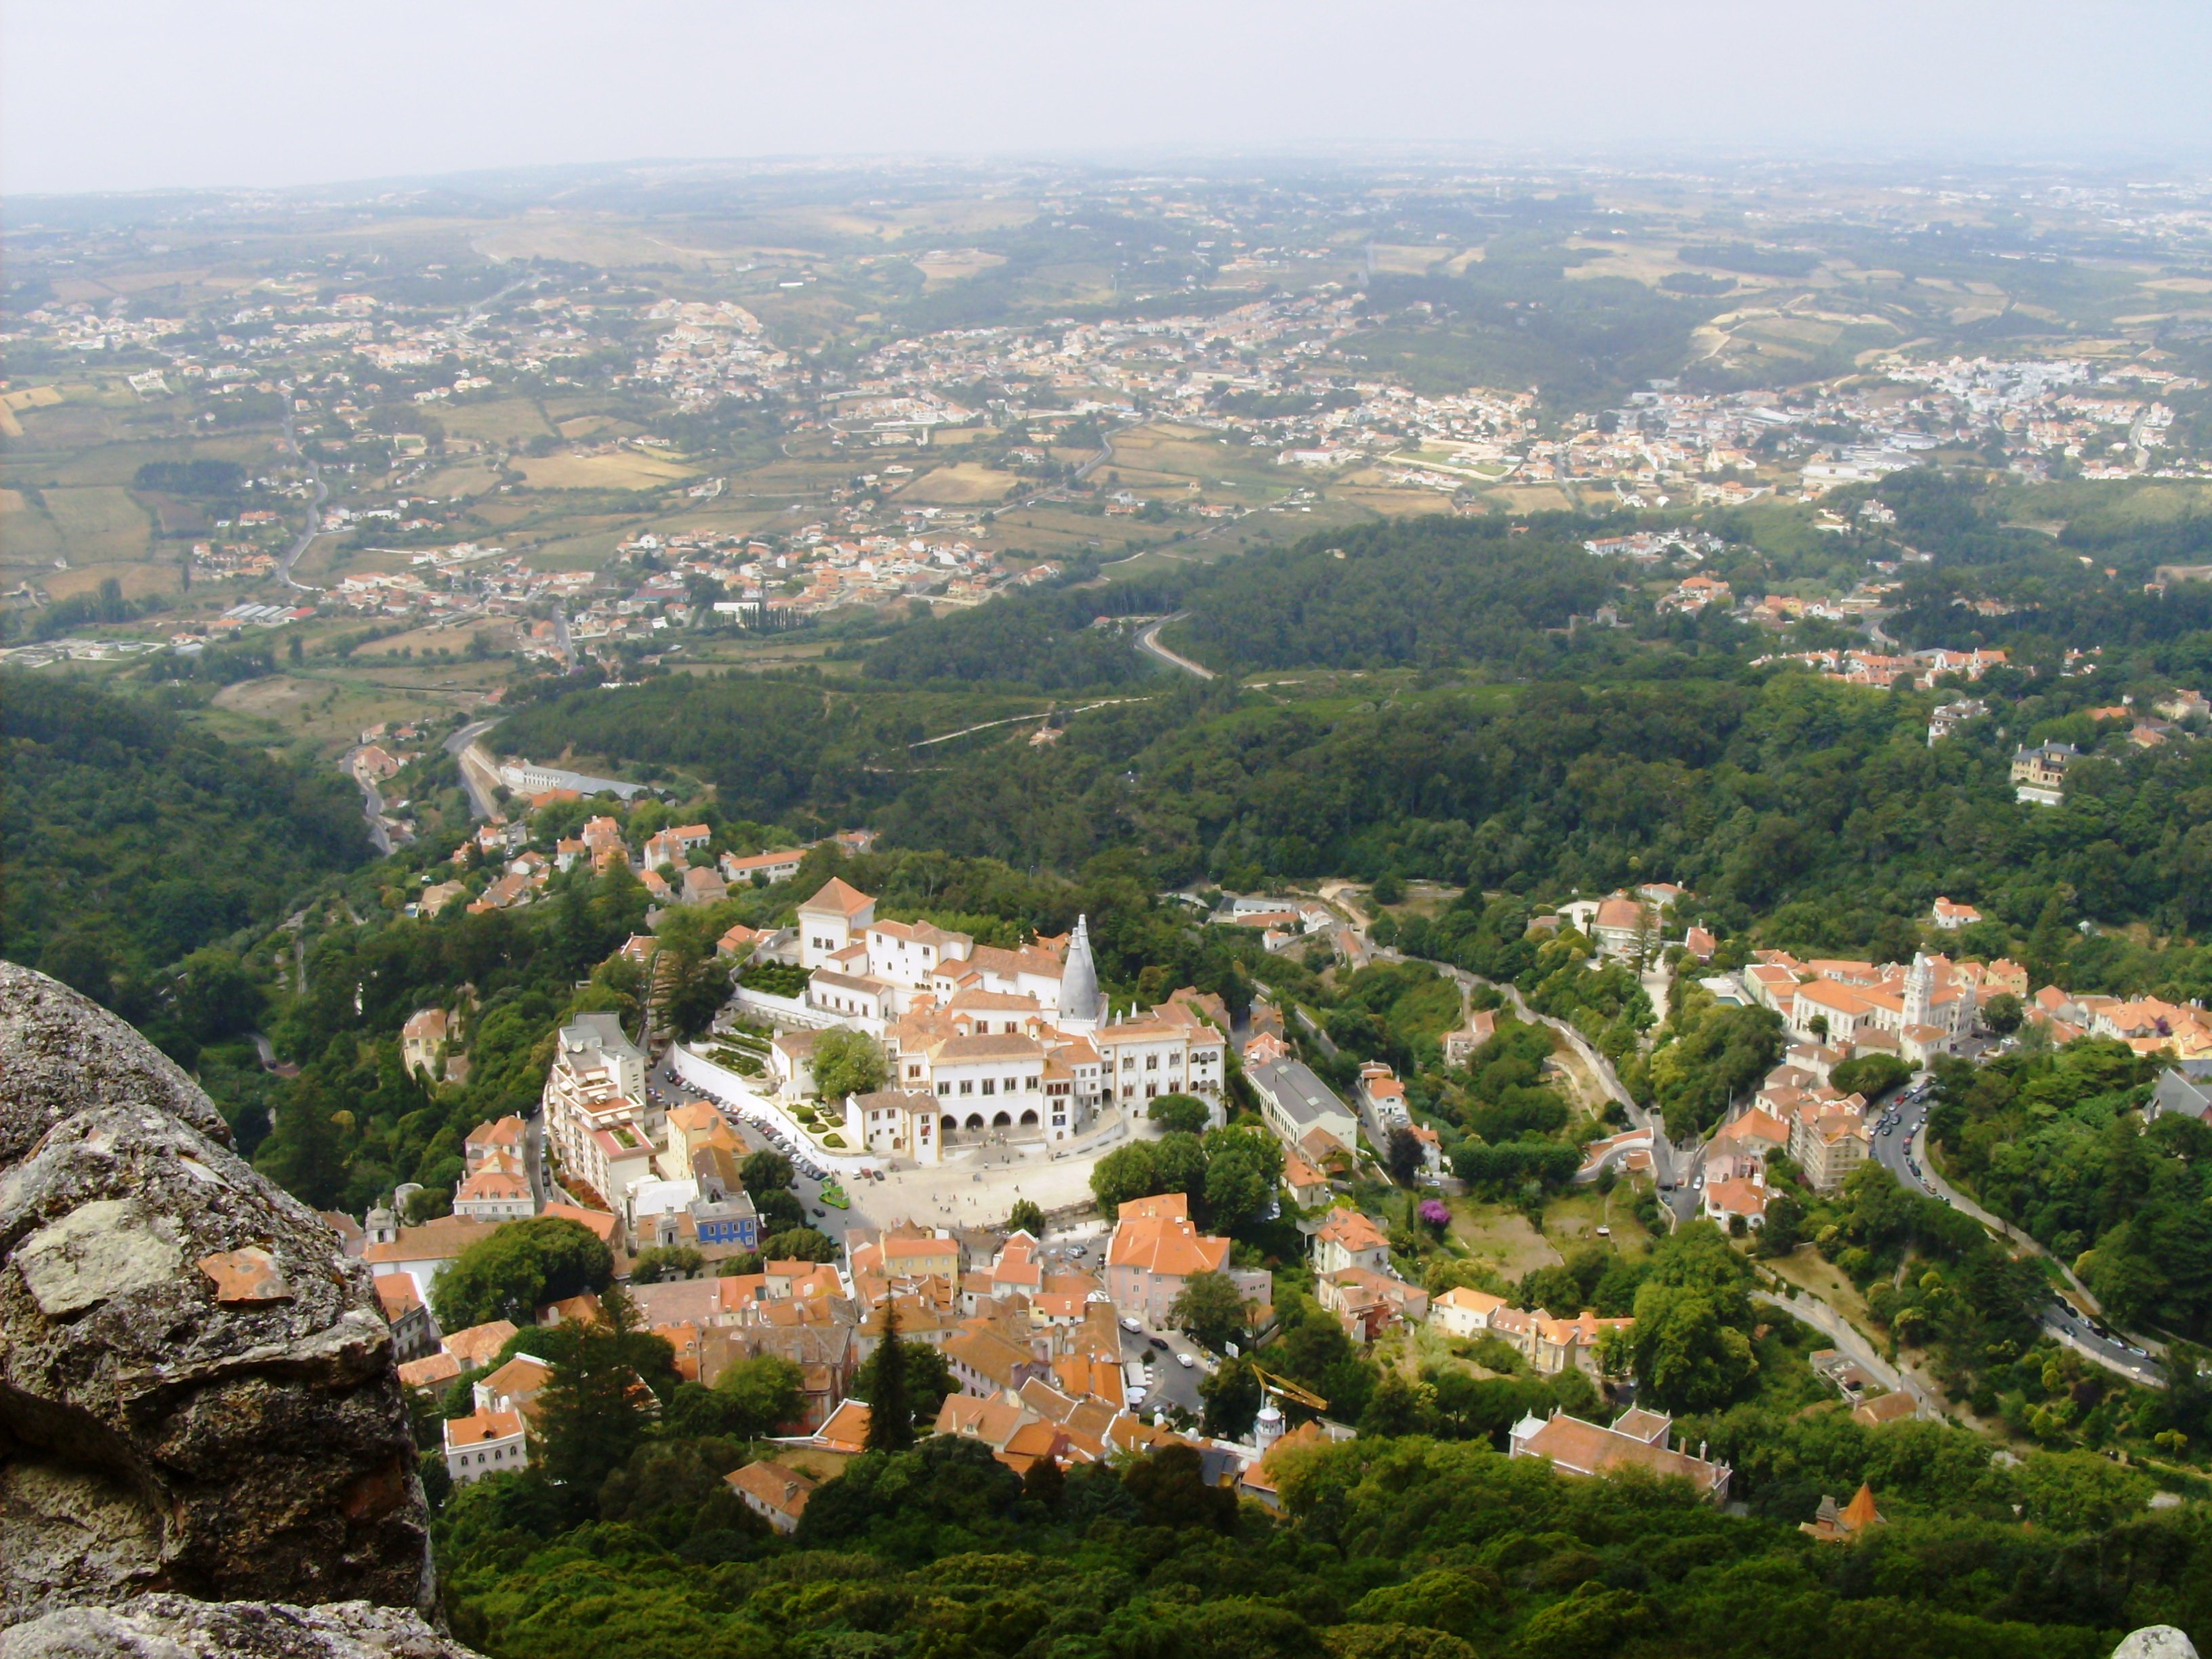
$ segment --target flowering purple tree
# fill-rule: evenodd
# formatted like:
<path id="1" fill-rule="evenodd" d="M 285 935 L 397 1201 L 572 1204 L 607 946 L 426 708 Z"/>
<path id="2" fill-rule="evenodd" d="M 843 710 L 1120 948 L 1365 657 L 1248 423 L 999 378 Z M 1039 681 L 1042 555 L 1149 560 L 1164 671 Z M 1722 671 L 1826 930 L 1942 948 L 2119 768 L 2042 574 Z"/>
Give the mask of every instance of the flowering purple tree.
<path id="1" fill-rule="evenodd" d="M 1419 1221 L 1440 1235 L 1449 1223 L 1449 1212 L 1445 1204 L 1435 1198 L 1421 1200 L 1417 1212 Z"/>

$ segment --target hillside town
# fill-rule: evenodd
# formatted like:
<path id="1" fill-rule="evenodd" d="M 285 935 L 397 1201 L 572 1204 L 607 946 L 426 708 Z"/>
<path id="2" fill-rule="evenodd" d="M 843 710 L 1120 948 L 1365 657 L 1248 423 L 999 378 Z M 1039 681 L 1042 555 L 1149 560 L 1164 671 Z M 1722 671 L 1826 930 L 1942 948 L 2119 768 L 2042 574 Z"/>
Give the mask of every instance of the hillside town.
<path id="1" fill-rule="evenodd" d="M 457 1482 L 529 1465 L 534 1405 L 552 1372 L 514 1322 L 444 1333 L 429 1310 L 437 1276 L 479 1239 L 533 1216 L 571 1219 L 609 1245 L 622 1273 L 649 1252 L 681 1251 L 721 1276 L 635 1279 L 626 1291 L 644 1324 L 672 1344 L 682 1376 L 711 1386 L 734 1364 L 773 1353 L 798 1369 L 804 1406 L 770 1456 L 729 1472 L 731 1488 L 779 1532 L 795 1528 L 809 1494 L 866 1445 L 868 1407 L 854 1383 L 887 1327 L 939 1352 L 953 1384 L 936 1430 L 981 1442 L 1016 1474 L 1188 1443 L 1243 1495 L 1275 1504 L 1276 1449 L 1351 1434 L 1309 1391 L 1270 1383 L 1249 1440 L 1194 1437 L 1187 1377 L 1207 1376 L 1224 1358 L 1179 1330 L 1183 1297 L 1196 1277 L 1224 1279 L 1251 1328 L 1267 1324 L 1274 1280 L 1231 1263 L 1231 1241 L 1200 1230 L 1182 1193 L 1121 1202 L 1102 1233 L 1073 1206 L 1050 1238 L 1004 1219 L 1018 1191 L 1057 1164 L 1079 1176 L 1111 1146 L 1158 1133 L 1149 1109 L 1164 1097 L 1191 1099 L 1209 1125 L 1224 1121 L 1231 1024 L 1217 1001 L 1186 989 L 1152 1009 L 1113 1007 L 1103 998 L 1085 927 L 1003 950 L 951 929 L 880 918 L 875 899 L 833 877 L 798 902 L 790 927 L 732 927 L 720 945 L 737 969 L 728 1005 L 700 1042 L 641 1045 L 613 1014 L 582 1014 L 560 1031 L 538 1116 L 484 1123 L 465 1138 L 466 1173 L 445 1217 L 404 1224 L 405 1188 L 360 1223 L 333 1218 L 372 1272 L 412 1388 L 441 1392 L 468 1378 L 475 1409 L 445 1422 L 447 1461 Z M 2160 1095 L 2166 1109 L 2204 1115 L 2197 1062 L 2212 1060 L 2212 1019 L 2201 1006 L 2035 989 L 2020 965 L 1919 953 L 1909 964 L 1802 958 L 1770 949 L 1700 983 L 1720 1000 L 1772 1010 L 1789 1033 L 1787 1054 L 1696 1151 L 1693 1213 L 1741 1236 L 1765 1225 L 1775 1158 L 1814 1193 L 1833 1194 L 1893 1136 L 1895 1111 L 1829 1082 L 1845 1062 L 1886 1055 L 1905 1074 L 1988 1046 L 1996 999 L 2055 1044 L 2096 1035 L 2179 1062 Z M 1424 1140 L 1428 1182 L 1443 1178 L 1434 1132 L 1412 1120 L 1390 1067 L 1370 1064 L 1347 1101 L 1297 1059 L 1261 1004 L 1237 1054 L 1267 1131 L 1281 1146 L 1280 1202 L 1303 1218 L 1313 1297 L 1360 1346 L 1417 1329 L 1459 1343 L 1501 1342 L 1539 1377 L 1578 1370 L 1602 1391 L 1624 1379 L 1632 1319 L 1528 1306 L 1462 1285 L 1435 1295 L 1402 1277 L 1384 1229 L 1345 1198 L 1348 1180 L 1403 1126 Z M 1558 1413 L 1516 1425 L 1509 1449 L 1576 1475 L 1641 1467 L 1724 1500 L 1730 1469 L 1674 1445 L 1667 1416 L 1638 1407 L 1607 1422 Z M 1656 882 L 1537 919 L 1589 938 L 1592 968 L 1656 957 L 1683 890 Z M 834 1259 L 778 1258 L 747 1161 L 780 1151 L 839 1214 Z M 707 841 L 704 826 L 665 828 L 634 851 L 604 817 L 557 856 L 668 870 Z M 690 866 L 667 905 L 696 902 L 726 880 L 789 879 L 806 854 L 800 847 Z M 882 1086 L 828 1098 L 813 1078 L 813 1056 L 833 1032 L 878 1048 Z M 405 1064 L 449 1079 L 466 1062 L 460 1018 L 431 1008 L 403 1032 Z M 1226 916 L 1287 939 L 1328 933 L 1317 906 L 1257 897 Z M 1651 1132 L 1633 1130 L 1590 1146 L 1583 1174 L 1653 1175 Z M 988 1190 L 997 1219 L 931 1213 L 935 1176 Z M 1955 935 L 1982 920 L 1972 904 L 1937 898 L 1928 927 Z M 1869 1395 L 1844 1391 L 1877 1421 L 1912 1408 L 1909 1395 Z M 589 1295 L 538 1310 L 542 1325 L 595 1316 Z M 1692 925 L 1675 941 L 1693 962 L 1714 954 L 1712 938 Z M 649 969 L 654 941 L 642 934 L 623 949 Z"/>

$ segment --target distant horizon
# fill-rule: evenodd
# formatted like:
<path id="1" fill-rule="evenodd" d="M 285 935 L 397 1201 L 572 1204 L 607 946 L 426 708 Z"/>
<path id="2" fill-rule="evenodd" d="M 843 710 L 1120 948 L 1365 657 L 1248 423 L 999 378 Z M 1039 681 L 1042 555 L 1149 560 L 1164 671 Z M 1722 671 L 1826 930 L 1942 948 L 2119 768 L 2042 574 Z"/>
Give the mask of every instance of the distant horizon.
<path id="1" fill-rule="evenodd" d="M 1899 177 L 1950 172 L 1979 177 L 2042 174 L 2068 177 L 2112 175 L 2142 183 L 2212 178 L 2212 140 L 2197 154 L 2129 150 L 2042 157 L 1907 149 L 1832 152 L 1714 149 L 1649 151 L 1635 156 L 1599 149 L 1515 149 L 1472 145 L 1356 143 L 1302 150 L 1283 146 L 1244 151 L 1211 149 L 908 152 L 828 151 L 750 155 L 647 155 L 589 160 L 520 162 L 307 179 L 282 184 L 236 182 L 5 191 L 9 204 L 254 196 L 298 198 L 462 187 L 477 181 L 527 183 L 536 174 L 552 184 L 565 175 L 677 174 L 804 176 L 839 173 L 987 173 L 994 170 L 1206 176 L 1246 171 L 1264 176 L 1292 168 L 1338 169 L 1348 173 L 1388 171 L 1472 169 L 1503 174 L 1559 173 L 1654 179 L 1686 169 L 1704 169 L 1714 176 L 1764 168 L 1812 173 L 1862 171 Z"/>
<path id="2" fill-rule="evenodd" d="M 1486 0 L 1451 8 L 1387 3 L 1350 20 L 1305 0 L 1263 7 L 1239 0 L 1197 8 L 1133 0 L 1105 27 L 1087 15 L 1008 17 L 971 3 L 915 15 L 848 3 L 804 13 L 677 0 L 645 17 L 565 0 L 483 0 L 455 9 L 398 0 L 374 15 L 222 0 L 189 9 L 114 0 L 104 4 L 14 6 L 0 27 L 0 191 L 11 199 L 340 188 L 546 168 L 770 165 L 1127 165 L 1204 158 L 1323 164 L 1395 155 L 1510 165 L 1787 164 L 2191 169 L 2212 162 L 2212 8 L 2180 0 L 2122 0 L 2086 9 L 2044 0 L 1857 0 L 1820 7 L 1688 0 L 1663 11 L 1619 0 L 1565 0 L 1542 15 Z"/>

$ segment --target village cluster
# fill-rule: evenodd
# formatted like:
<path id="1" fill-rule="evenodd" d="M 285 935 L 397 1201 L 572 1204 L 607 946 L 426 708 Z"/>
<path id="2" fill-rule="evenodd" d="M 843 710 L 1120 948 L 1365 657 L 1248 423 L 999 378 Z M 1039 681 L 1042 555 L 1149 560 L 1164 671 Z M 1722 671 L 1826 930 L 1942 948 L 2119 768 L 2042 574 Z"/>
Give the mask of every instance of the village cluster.
<path id="1" fill-rule="evenodd" d="M 1102 997 L 1085 929 L 1004 950 L 945 928 L 878 918 L 874 899 L 832 878 L 800 902 L 787 929 L 731 928 L 720 948 L 745 969 L 713 1035 L 652 1055 L 611 1014 L 582 1014 L 560 1031 L 538 1119 L 488 1122 L 466 1137 L 465 1177 L 445 1218 L 405 1226 L 387 1206 L 343 1228 L 370 1266 L 414 1387 L 442 1390 L 469 1376 L 477 1410 L 446 1425 L 447 1462 L 457 1480 L 528 1466 L 533 1404 L 550 1375 L 510 1322 L 441 1334 L 430 1311 L 432 1283 L 470 1244 L 510 1223 L 548 1213 L 578 1220 L 610 1244 L 621 1272 L 644 1249 L 684 1247 L 712 1265 L 773 1243 L 744 1181 L 744 1160 L 763 1146 L 786 1149 L 842 1207 L 836 1177 L 957 1167 L 1001 1194 L 1040 1158 L 1085 1158 L 1156 1127 L 1147 1109 L 1164 1095 L 1189 1096 L 1220 1124 L 1231 1023 L 1218 1000 L 1186 989 L 1154 1008 L 1115 1009 Z M 1184 1437 L 1198 1446 L 1218 1480 L 1272 1504 L 1273 1449 L 1349 1433 L 1309 1391 L 1273 1376 L 1248 1441 L 1195 1438 L 1147 1405 L 1159 1364 L 1210 1372 L 1219 1357 L 1173 1334 L 1179 1297 L 1200 1274 L 1225 1279 L 1254 1328 L 1267 1322 L 1272 1276 L 1231 1264 L 1230 1239 L 1201 1232 L 1180 1193 L 1122 1203 L 1095 1262 L 1090 1244 L 956 1224 L 847 1225 L 836 1261 L 764 1261 L 755 1272 L 631 1285 L 644 1319 L 674 1346 L 681 1375 L 711 1383 L 734 1363 L 774 1352 L 799 1368 L 805 1407 L 775 1458 L 731 1472 L 732 1486 L 775 1527 L 790 1529 L 817 1482 L 865 1443 L 867 1406 L 851 1391 L 893 1305 L 903 1339 L 938 1348 L 956 1385 L 936 1429 L 983 1440 L 1018 1473 L 1048 1457 L 1063 1467 Z M 1316 1301 L 1363 1345 L 1399 1325 L 1426 1325 L 1448 1340 L 1505 1341 L 1540 1376 L 1577 1367 L 1601 1382 L 1620 1370 L 1615 1339 L 1632 1322 L 1528 1309 L 1464 1289 L 1433 1299 L 1399 1274 L 1382 1228 L 1343 1199 L 1346 1179 L 1401 1125 L 1425 1136 L 1426 1179 L 1440 1175 L 1432 1132 L 1411 1124 L 1402 1087 L 1386 1065 L 1367 1065 L 1348 1103 L 1291 1054 L 1279 1010 L 1256 1006 L 1240 1052 L 1266 1127 L 1284 1149 L 1281 1197 L 1303 1218 Z M 1635 1412 L 1610 1425 L 1561 1416 L 1518 1425 L 1512 1450 L 1590 1475 L 1630 1464 L 1687 1477 L 1715 1500 L 1726 1495 L 1729 1469 L 1674 1448 L 1666 1419 Z M 877 1091 L 826 1098 L 811 1073 L 815 1048 L 832 1031 L 864 1034 L 881 1046 L 886 1075 Z M 407 1023 L 402 1053 L 409 1067 L 452 1076 L 460 1028 L 435 1007 Z M 673 826 L 635 854 L 603 830 L 570 852 L 681 866 L 701 827 Z M 690 868 L 691 876 L 788 878 L 804 848 Z M 1294 904 L 1222 917 L 1280 933 L 1321 927 Z M 588 1297 L 541 1310 L 542 1322 L 592 1316 Z M 1462 1060 L 1491 1029 L 1486 1014 L 1455 1040 Z M 1608 910 L 1589 926 L 1613 945 L 1621 917 Z M 651 938 L 623 946 L 650 967 Z M 1285 1405 L 1312 1419 L 1286 1434 Z"/>

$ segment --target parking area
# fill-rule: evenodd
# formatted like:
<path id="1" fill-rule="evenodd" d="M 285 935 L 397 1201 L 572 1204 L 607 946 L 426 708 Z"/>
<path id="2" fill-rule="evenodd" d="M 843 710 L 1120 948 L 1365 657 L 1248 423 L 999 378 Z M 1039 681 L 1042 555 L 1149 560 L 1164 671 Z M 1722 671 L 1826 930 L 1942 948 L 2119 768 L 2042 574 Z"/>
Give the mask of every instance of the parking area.
<path id="1" fill-rule="evenodd" d="M 1198 1414 L 1204 1407 L 1198 1387 L 1215 1362 L 1180 1332 L 1163 1332 L 1142 1326 L 1133 1331 L 1127 1319 L 1121 1321 L 1121 1343 L 1125 1379 L 1132 1405 L 1146 1410 L 1174 1408 Z M 1139 1387 L 1144 1392 L 1141 1402 L 1136 1396 Z"/>

